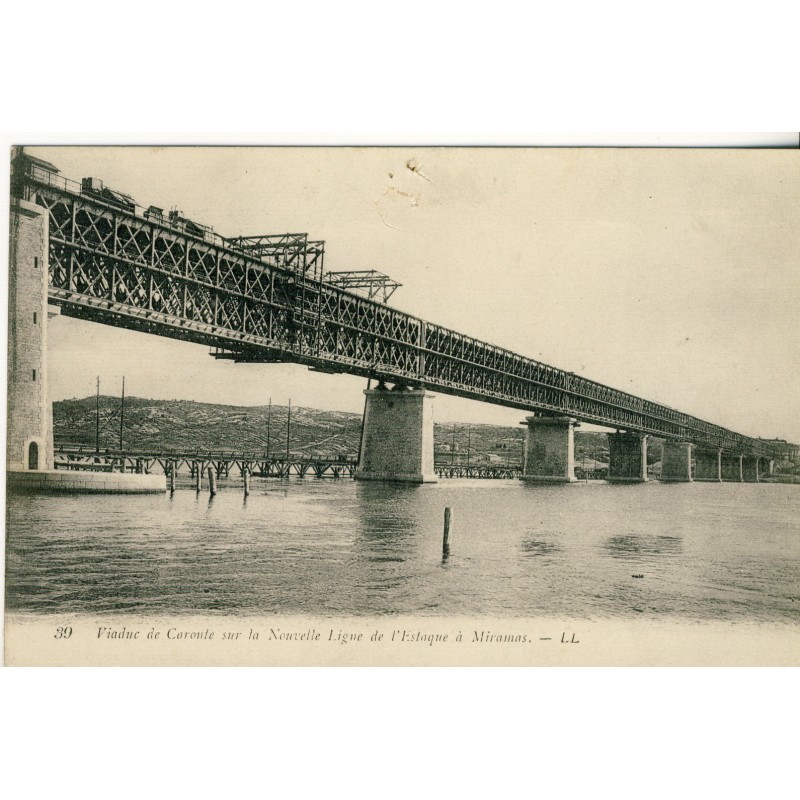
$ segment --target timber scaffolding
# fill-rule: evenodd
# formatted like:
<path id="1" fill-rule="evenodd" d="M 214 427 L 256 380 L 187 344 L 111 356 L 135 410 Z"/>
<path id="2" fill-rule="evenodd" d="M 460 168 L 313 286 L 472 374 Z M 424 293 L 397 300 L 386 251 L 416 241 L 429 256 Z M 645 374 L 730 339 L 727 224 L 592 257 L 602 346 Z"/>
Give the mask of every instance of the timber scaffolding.
<path id="1" fill-rule="evenodd" d="M 393 309 L 356 291 L 354 279 L 347 289 L 326 278 L 323 267 L 324 245 L 303 233 L 225 238 L 173 211 L 167 217 L 155 206 L 145 209 L 128 196 L 105 187 L 95 178 L 78 183 L 60 176 L 55 166 L 20 154 L 12 164 L 12 195 L 45 208 L 49 214 L 48 297 L 65 315 L 211 346 L 216 357 L 251 363 L 293 362 L 321 372 L 347 373 L 407 387 L 417 387 L 555 417 L 564 416 L 610 428 L 692 444 L 710 452 L 722 451 L 736 457 L 778 458 L 782 450 L 775 442 L 743 435 L 695 417 Z"/>

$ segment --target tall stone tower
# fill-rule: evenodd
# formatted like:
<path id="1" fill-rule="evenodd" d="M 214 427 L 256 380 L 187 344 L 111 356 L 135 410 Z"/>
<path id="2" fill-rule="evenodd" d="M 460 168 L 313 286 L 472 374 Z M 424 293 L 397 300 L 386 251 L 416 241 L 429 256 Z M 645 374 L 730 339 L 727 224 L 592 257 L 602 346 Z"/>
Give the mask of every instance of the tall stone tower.
<path id="1" fill-rule="evenodd" d="M 7 470 L 53 470 L 53 440 L 52 405 L 48 392 L 47 361 L 49 210 L 12 193 L 10 209 L 9 299 L 7 442 Z M 19 148 L 12 155 L 17 159 L 23 158 Z"/>

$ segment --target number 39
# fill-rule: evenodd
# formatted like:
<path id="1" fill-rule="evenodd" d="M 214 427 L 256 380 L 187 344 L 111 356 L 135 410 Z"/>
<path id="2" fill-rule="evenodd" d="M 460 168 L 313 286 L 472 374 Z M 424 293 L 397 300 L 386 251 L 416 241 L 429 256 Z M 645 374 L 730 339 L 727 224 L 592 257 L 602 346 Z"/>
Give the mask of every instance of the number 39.
<path id="1" fill-rule="evenodd" d="M 67 639 L 71 637 L 72 633 L 72 626 L 67 626 L 63 627 L 57 627 L 53 638 L 60 639 Z"/>

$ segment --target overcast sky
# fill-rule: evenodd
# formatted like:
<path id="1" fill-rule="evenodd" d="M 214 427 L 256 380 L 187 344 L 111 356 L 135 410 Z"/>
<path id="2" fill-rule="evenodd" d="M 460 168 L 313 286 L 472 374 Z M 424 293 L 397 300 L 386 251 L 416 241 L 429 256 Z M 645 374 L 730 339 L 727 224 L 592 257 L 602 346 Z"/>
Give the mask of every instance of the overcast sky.
<path id="1" fill-rule="evenodd" d="M 292 232 L 326 240 L 326 269 L 377 269 L 402 282 L 390 304 L 418 316 L 748 434 L 800 441 L 800 326 L 797 319 L 800 296 L 800 177 L 797 151 L 436 149 L 100 148 L 31 147 L 28 152 L 54 163 L 67 178 L 96 177 L 145 206 L 174 207 L 224 236 Z M 237 365 L 213 360 L 204 347 L 61 317 L 51 322 L 50 377 L 53 399 L 87 396 L 100 374 L 103 393 L 116 393 L 124 373 L 128 395 L 250 405 L 272 402 L 361 412 L 365 381 L 356 377 L 319 375 L 295 365 Z M 438 421 L 518 423 L 525 413 L 438 394 L 434 412 Z"/>

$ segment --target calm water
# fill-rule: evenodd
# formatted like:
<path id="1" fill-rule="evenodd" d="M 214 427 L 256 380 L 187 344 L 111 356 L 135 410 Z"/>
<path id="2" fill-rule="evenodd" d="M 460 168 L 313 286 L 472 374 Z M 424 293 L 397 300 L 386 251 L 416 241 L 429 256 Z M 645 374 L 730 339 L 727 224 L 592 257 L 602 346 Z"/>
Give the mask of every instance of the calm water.
<path id="1" fill-rule="evenodd" d="M 646 615 L 700 619 L 800 620 L 800 487 L 762 484 L 695 484 L 615 486 L 601 483 L 546 487 L 525 486 L 515 481 L 443 481 L 435 486 L 408 487 L 310 479 L 285 482 L 255 480 L 247 502 L 232 481 L 212 500 L 185 487 L 172 496 L 8 497 L 7 609 L 43 612 L 121 612 L 371 615 L 375 614 L 618 617 Z M 441 561 L 443 507 L 453 507 L 451 558 Z"/>

